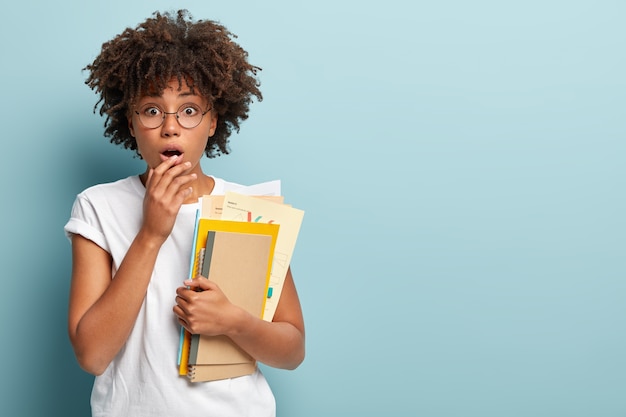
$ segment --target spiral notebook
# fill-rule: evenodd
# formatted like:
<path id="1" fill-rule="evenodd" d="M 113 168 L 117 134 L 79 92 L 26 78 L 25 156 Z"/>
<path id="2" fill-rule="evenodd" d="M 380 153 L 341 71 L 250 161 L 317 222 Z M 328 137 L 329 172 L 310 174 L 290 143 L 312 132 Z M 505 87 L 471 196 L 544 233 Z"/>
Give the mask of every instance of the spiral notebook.
<path id="1" fill-rule="evenodd" d="M 279 229 L 279 224 L 252 223 L 200 218 L 198 221 L 194 270 L 199 271 L 207 278 L 216 282 L 232 303 L 240 306 L 250 313 L 262 318 L 264 310 L 274 251 Z M 228 378 L 252 373 L 257 368 L 254 359 L 225 336 L 192 335 L 185 331 L 179 368 L 179 373 L 188 377 L 192 381 L 199 381 Z"/>

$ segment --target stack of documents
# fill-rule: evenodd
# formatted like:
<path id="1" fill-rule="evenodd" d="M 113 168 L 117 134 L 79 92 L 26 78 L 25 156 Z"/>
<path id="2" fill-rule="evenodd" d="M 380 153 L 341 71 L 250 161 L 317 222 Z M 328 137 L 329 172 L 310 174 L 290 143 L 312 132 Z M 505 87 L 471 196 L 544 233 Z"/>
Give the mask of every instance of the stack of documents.
<path id="1" fill-rule="evenodd" d="M 190 265 L 190 275 L 193 279 L 199 274 L 215 282 L 231 302 L 266 321 L 272 321 L 295 246 L 304 212 L 284 204 L 282 197 L 267 192 L 252 196 L 228 190 L 223 196 L 203 196 L 200 201 L 194 236 L 194 242 Z M 226 336 L 193 335 L 182 329 L 179 357 L 179 375 L 185 375 L 193 382 L 231 378 L 253 373 L 256 368 L 256 361 Z"/>

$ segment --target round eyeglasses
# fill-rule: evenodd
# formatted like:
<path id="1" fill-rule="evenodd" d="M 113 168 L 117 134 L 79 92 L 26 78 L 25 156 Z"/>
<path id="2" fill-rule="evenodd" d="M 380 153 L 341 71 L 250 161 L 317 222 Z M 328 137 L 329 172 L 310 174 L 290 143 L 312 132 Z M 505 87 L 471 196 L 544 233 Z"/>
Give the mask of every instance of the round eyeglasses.
<path id="1" fill-rule="evenodd" d="M 154 104 L 147 104 L 135 111 L 142 125 L 149 129 L 154 129 L 160 127 L 164 123 L 165 119 L 168 114 L 175 115 L 177 120 L 181 127 L 188 129 L 194 128 L 200 124 L 204 115 L 210 111 L 210 107 L 204 112 L 198 105 L 191 103 L 187 103 L 180 106 L 176 112 L 166 112 Z"/>

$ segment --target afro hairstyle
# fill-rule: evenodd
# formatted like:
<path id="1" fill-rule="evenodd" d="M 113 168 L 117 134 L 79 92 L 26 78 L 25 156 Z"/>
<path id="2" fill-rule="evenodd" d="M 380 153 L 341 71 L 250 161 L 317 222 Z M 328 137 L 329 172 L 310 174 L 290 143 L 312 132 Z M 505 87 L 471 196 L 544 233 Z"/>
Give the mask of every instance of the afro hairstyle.
<path id="1" fill-rule="evenodd" d="M 135 151 L 138 157 L 137 144 L 129 129 L 128 120 L 132 106 L 143 96 L 151 92 L 162 92 L 174 76 L 181 86 L 184 81 L 194 94 L 202 95 L 207 100 L 219 117 L 214 135 L 208 138 L 205 154 L 210 158 L 229 153 L 228 141 L 233 130 L 239 132 L 241 122 L 248 118 L 249 106 L 253 99 L 262 100 L 257 73 L 261 69 L 248 63 L 248 53 L 233 40 L 237 37 L 218 22 L 207 20 L 195 20 L 186 9 L 162 14 L 157 12 L 134 29 L 128 28 L 111 40 L 103 44 L 100 53 L 91 64 L 83 68 L 90 73 L 85 82 L 100 97 L 94 108 L 94 114 L 100 105 L 99 112 L 101 116 L 106 115 L 104 135 L 113 143 Z"/>

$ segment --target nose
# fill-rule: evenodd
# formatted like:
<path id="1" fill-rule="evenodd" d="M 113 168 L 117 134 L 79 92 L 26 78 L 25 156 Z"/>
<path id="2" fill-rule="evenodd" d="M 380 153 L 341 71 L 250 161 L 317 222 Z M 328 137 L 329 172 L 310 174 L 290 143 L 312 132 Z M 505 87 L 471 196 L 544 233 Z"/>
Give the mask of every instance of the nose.
<path id="1" fill-rule="evenodd" d="M 161 133 L 163 137 L 179 136 L 181 127 L 178 122 L 176 113 L 164 112 L 164 119 L 163 123 L 161 127 Z"/>

